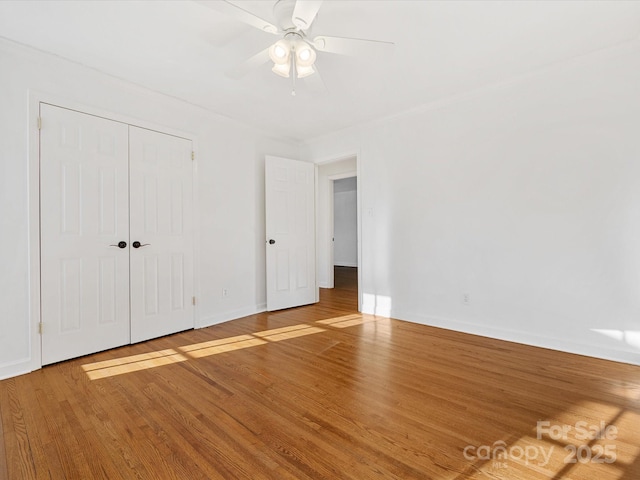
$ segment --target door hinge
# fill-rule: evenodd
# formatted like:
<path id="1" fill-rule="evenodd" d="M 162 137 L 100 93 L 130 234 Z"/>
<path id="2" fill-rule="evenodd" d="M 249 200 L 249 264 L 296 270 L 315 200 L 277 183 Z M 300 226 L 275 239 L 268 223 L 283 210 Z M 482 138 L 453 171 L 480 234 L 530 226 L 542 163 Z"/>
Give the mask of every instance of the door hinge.
<path id="1" fill-rule="evenodd" d="M 44 323 L 40 322 L 38 324 L 38 332 L 41 336 L 43 333 L 43 324 Z"/>
<path id="2" fill-rule="evenodd" d="M 42 121 L 41 117 L 38 117 L 37 120 L 37 129 L 40 130 L 42 129 Z"/>
<path id="3" fill-rule="evenodd" d="M 195 153 L 193 150 L 191 153 L 191 157 L 192 161 L 195 160 Z"/>
<path id="4" fill-rule="evenodd" d="M 195 307 L 196 303 L 196 298 L 194 295 L 192 298 L 192 305 L 194 305 Z"/>

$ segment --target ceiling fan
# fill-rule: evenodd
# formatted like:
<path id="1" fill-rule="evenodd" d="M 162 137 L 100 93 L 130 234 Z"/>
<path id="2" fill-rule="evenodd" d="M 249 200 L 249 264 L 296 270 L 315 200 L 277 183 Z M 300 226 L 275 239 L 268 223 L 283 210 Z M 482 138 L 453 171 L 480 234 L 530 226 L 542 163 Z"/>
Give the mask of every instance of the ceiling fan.
<path id="1" fill-rule="evenodd" d="M 392 48 L 394 43 L 375 40 L 344 37 L 326 36 L 311 37 L 311 28 L 323 1 L 319 0 L 277 0 L 273 6 L 274 24 L 266 21 L 241 7 L 226 0 L 216 2 L 202 1 L 200 3 L 228 14 L 240 21 L 265 32 L 280 36 L 279 40 L 231 70 L 228 75 L 233 78 L 239 78 L 271 60 L 273 64 L 272 71 L 278 75 L 292 79 L 292 95 L 295 95 L 295 78 L 305 78 L 314 90 L 324 90 L 324 85 L 320 77 L 316 63 L 317 52 L 347 55 L 358 55 L 366 51 L 376 51 Z"/>

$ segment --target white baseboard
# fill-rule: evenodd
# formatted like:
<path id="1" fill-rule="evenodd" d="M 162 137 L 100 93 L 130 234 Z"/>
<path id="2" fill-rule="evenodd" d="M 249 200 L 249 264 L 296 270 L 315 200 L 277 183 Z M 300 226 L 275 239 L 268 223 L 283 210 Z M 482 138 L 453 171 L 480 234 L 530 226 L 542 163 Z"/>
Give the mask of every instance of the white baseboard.
<path id="1" fill-rule="evenodd" d="M 201 319 L 200 323 L 196 328 L 202 328 L 218 324 L 263 312 L 266 312 L 266 304 L 260 304 L 254 306 L 225 312 L 212 316 Z"/>
<path id="2" fill-rule="evenodd" d="M 0 366 L 0 380 L 2 380 L 13 377 L 29 373 L 34 370 L 33 362 L 32 359 L 23 359 L 11 362 Z"/>
<path id="3" fill-rule="evenodd" d="M 334 261 L 334 266 L 341 267 L 350 267 L 357 268 L 357 263 L 347 262 L 342 262 Z"/>
<path id="4" fill-rule="evenodd" d="M 254 306 L 226 312 L 213 316 L 202 319 L 200 323 L 196 328 L 202 328 L 222 323 L 247 316 L 266 311 L 266 304 L 260 304 Z M 32 359 L 22 359 L 9 363 L 0 365 L 0 380 L 6 379 L 29 373 L 40 367 L 34 366 Z"/>
<path id="5" fill-rule="evenodd" d="M 564 352 L 640 366 L 640 357 L 639 353 L 588 344 L 579 343 L 561 339 L 537 335 L 525 332 L 521 332 L 486 326 L 472 324 L 451 319 L 428 316 L 412 313 L 393 310 L 390 316 L 392 318 L 449 330 L 522 344 Z"/>

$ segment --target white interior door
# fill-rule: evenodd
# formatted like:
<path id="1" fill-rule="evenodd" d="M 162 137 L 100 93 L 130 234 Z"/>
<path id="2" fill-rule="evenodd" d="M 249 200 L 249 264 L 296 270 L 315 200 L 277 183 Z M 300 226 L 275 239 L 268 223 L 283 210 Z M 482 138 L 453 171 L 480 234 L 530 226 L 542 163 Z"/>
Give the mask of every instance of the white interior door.
<path id="1" fill-rule="evenodd" d="M 130 169 L 131 199 L 130 203 L 131 273 L 131 342 L 137 342 L 189 329 L 194 327 L 193 241 L 192 144 L 189 140 L 136 127 L 130 126 Z"/>
<path id="2" fill-rule="evenodd" d="M 129 343 L 129 287 L 128 125 L 42 103 L 40 113 L 42 118 L 40 167 L 41 183 L 41 284 L 42 364 L 48 364 Z M 119 248 L 118 242 L 126 242 L 127 247 Z"/>
<path id="3" fill-rule="evenodd" d="M 267 310 L 272 311 L 316 302 L 318 291 L 316 283 L 315 220 L 315 166 L 311 163 L 276 157 L 267 156 L 265 160 L 266 254 Z"/>

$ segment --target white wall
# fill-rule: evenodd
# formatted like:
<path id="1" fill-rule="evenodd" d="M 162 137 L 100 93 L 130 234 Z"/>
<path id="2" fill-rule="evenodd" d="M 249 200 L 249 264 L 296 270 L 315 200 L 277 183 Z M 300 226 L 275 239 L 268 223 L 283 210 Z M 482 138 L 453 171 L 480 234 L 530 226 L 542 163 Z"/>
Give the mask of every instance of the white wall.
<path id="1" fill-rule="evenodd" d="M 39 346 L 30 324 L 29 265 L 28 145 L 30 132 L 34 134 L 34 112 L 29 109 L 29 94 L 36 91 L 64 106 L 77 105 L 125 116 L 144 125 L 150 124 L 191 133 L 197 144 L 197 183 L 199 210 L 199 303 L 197 307 L 197 323 L 202 326 L 241 316 L 263 309 L 265 304 L 264 211 L 264 154 L 298 157 L 298 146 L 273 139 L 201 109 L 118 80 L 90 69 L 0 40 L 0 267 L 0 379 L 39 367 L 37 356 Z M 222 288 L 228 289 L 229 296 L 222 299 Z"/>
<path id="2" fill-rule="evenodd" d="M 334 248 L 334 265 L 338 266 L 353 267 L 357 267 L 358 260 L 357 255 L 357 177 L 349 177 L 342 179 L 334 180 Z"/>
<path id="3" fill-rule="evenodd" d="M 316 231 L 317 237 L 317 266 L 318 284 L 320 288 L 333 288 L 333 247 L 332 243 L 333 231 L 332 216 L 329 212 L 333 212 L 332 177 L 339 177 L 343 175 L 354 175 L 357 170 L 357 159 L 353 156 L 335 155 L 332 159 L 336 160 L 319 166 L 317 172 L 317 190 L 316 194 L 317 208 L 317 227 Z M 352 150 L 352 154 L 356 151 Z"/>
<path id="4" fill-rule="evenodd" d="M 359 186 L 362 205 L 362 274 L 363 310 L 427 324 L 541 346 L 640 364 L 640 96 L 639 41 L 605 50 L 460 97 L 306 143 L 302 153 L 309 160 L 323 160 L 344 151 L 359 151 Z M 462 302 L 466 293 L 470 303 Z"/>

